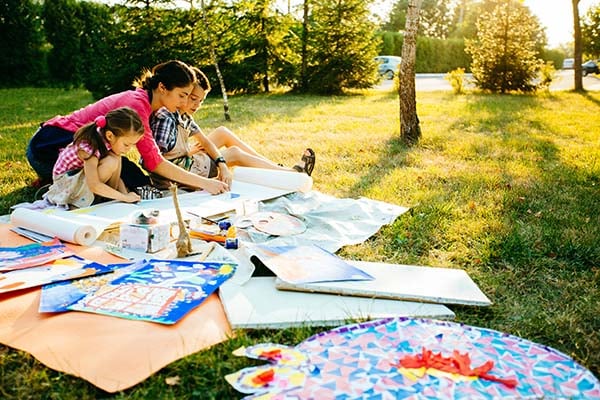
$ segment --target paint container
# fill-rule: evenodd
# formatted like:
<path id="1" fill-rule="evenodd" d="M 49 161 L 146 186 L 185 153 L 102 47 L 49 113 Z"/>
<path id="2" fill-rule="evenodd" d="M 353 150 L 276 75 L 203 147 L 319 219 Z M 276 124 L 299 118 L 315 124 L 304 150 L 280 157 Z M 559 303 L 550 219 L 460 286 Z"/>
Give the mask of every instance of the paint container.
<path id="1" fill-rule="evenodd" d="M 223 231 L 227 231 L 232 225 L 230 221 L 228 220 L 224 220 L 218 222 L 219 229 Z"/>
<path id="2" fill-rule="evenodd" d="M 239 244 L 237 238 L 226 238 L 224 245 L 225 249 L 237 249 Z"/>

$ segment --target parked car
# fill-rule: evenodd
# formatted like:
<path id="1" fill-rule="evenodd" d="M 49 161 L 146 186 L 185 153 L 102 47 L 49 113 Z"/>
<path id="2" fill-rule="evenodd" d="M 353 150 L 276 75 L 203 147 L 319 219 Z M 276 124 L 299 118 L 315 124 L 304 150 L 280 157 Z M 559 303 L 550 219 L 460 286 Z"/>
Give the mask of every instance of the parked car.
<path id="1" fill-rule="evenodd" d="M 599 62 L 594 60 L 590 60 L 582 64 L 582 72 L 583 76 L 586 76 L 591 73 L 596 74 L 600 73 L 600 69 L 598 63 Z"/>
<path id="2" fill-rule="evenodd" d="M 574 67 L 574 59 L 572 58 L 565 58 L 563 61 L 562 68 L 565 69 L 573 69 Z"/>
<path id="3" fill-rule="evenodd" d="M 378 63 L 378 74 L 386 79 L 393 79 L 396 74 L 397 74 L 399 67 L 401 63 L 401 57 L 395 56 L 382 56 L 378 56 L 374 58 Z"/>

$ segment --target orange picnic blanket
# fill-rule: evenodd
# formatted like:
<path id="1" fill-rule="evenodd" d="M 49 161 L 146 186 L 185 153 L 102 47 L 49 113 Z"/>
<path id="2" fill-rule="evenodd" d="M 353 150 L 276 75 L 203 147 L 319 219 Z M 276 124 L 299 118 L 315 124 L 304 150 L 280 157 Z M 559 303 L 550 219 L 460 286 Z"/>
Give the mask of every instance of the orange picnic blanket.
<path id="1" fill-rule="evenodd" d="M 79 377 L 108 392 L 115 392 L 134 386 L 173 361 L 207 348 L 231 337 L 232 332 L 218 296 L 214 294 L 175 325 L 170 326 L 148 322 L 130 320 L 82 312 L 70 312 L 55 314 L 42 314 L 38 312 L 40 288 L 0 294 L 0 343 L 29 353 L 48 367 Z M 124 261 L 96 247 L 83 247 L 68 244 L 81 257 L 103 263 L 121 263 Z M 0 225 L 0 246 L 5 247 L 24 245 L 32 242 L 10 231 L 11 225 Z"/>

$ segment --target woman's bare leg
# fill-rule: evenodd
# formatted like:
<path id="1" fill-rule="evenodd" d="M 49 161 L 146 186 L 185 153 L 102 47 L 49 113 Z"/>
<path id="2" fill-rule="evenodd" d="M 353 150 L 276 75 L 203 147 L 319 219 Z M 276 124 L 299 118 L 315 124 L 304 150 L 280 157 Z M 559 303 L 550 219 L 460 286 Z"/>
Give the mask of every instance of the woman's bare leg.
<path id="1" fill-rule="evenodd" d="M 269 169 L 289 171 L 295 171 L 291 168 L 287 168 L 279 165 L 267 159 L 247 152 L 236 146 L 230 146 L 221 150 L 221 152 L 227 162 L 227 166 L 240 166 Z"/>
<path id="2" fill-rule="evenodd" d="M 246 153 L 255 157 L 261 158 L 268 161 L 268 159 L 260 154 L 256 151 L 249 145 L 240 139 L 237 135 L 227 128 L 223 126 L 220 126 L 207 135 L 210 140 L 219 148 L 223 147 L 227 147 L 227 148 L 235 146 L 237 147 Z"/>

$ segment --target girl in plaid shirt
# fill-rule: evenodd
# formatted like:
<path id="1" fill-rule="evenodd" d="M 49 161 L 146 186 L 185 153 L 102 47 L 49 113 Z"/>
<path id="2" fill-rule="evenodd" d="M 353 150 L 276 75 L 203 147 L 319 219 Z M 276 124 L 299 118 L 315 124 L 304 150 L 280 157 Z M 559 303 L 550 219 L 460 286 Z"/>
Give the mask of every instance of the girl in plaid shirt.
<path id="1" fill-rule="evenodd" d="M 121 170 L 121 157 L 134 147 L 143 136 L 144 128 L 140 117 L 133 109 L 126 107 L 120 107 L 96 118 L 93 122 L 85 125 L 76 131 L 73 142 L 63 149 L 60 153 L 53 169 L 53 182 L 45 198 L 52 203 L 59 205 L 70 205 L 78 207 L 85 207 L 92 204 L 96 195 L 108 199 L 112 199 L 130 203 L 140 201 L 140 196 L 133 192 L 128 191 L 120 176 Z"/>

